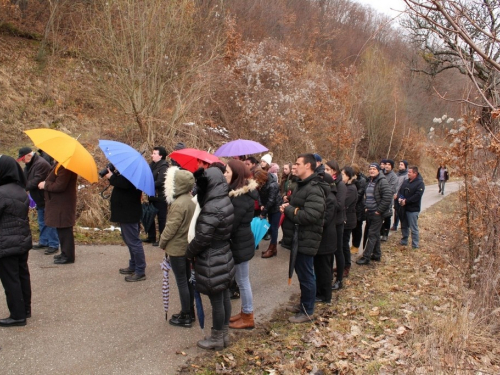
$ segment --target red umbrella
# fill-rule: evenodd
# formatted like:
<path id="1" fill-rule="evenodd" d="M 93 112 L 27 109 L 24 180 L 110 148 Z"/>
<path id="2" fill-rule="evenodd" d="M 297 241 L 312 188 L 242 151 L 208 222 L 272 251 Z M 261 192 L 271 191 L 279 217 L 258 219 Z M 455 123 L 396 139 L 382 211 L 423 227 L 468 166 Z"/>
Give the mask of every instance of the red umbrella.
<path id="1" fill-rule="evenodd" d="M 222 162 L 216 156 L 209 153 L 205 151 L 200 150 L 191 148 L 187 148 L 172 152 L 169 157 L 176 161 L 181 167 L 189 171 L 194 172 L 198 169 L 198 160 L 201 160 L 207 163 L 211 164 L 215 162 Z"/>

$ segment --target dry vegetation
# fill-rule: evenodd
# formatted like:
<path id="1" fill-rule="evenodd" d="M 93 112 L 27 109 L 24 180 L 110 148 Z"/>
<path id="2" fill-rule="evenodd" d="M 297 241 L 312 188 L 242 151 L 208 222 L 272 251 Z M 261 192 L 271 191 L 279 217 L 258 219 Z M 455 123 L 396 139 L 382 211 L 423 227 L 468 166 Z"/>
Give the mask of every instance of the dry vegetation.
<path id="1" fill-rule="evenodd" d="M 355 267 L 346 281 L 346 288 L 336 295 L 336 300 L 330 305 L 318 304 L 314 324 L 292 325 L 286 321 L 290 314 L 281 310 L 274 315 L 270 322 L 251 332 L 234 332 L 236 343 L 219 353 L 198 358 L 181 369 L 182 374 L 424 374 L 497 374 L 500 370 L 500 349 L 498 345 L 498 330 L 494 337 L 488 333 L 492 327 L 487 327 L 474 306 L 475 298 L 464 283 L 460 269 L 455 266 L 455 260 L 461 251 L 460 230 L 456 225 L 459 209 L 458 194 L 454 194 L 431 208 L 420 217 L 421 247 L 417 252 L 398 245 L 399 235 L 394 233 L 383 249 L 383 262 L 367 267 Z M 492 317 L 498 318 L 498 310 Z"/>

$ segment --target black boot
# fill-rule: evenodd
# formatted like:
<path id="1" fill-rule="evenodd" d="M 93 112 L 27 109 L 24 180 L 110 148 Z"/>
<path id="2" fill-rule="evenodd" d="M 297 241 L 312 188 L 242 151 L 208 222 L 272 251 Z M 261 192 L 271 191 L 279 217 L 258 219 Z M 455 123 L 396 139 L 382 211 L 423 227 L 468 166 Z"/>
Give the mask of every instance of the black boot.
<path id="1" fill-rule="evenodd" d="M 169 320 L 169 324 L 176 326 L 178 326 L 188 328 L 192 327 L 192 324 L 190 314 L 188 313 L 181 312 L 180 314 L 172 316 L 173 317 Z"/>
<path id="2" fill-rule="evenodd" d="M 195 312 L 194 311 L 194 307 L 192 307 L 190 312 L 191 322 L 195 322 L 196 320 Z M 176 319 L 180 319 L 179 318 L 181 314 L 182 313 L 177 313 L 179 314 L 174 314 L 173 313 L 172 318 Z"/>

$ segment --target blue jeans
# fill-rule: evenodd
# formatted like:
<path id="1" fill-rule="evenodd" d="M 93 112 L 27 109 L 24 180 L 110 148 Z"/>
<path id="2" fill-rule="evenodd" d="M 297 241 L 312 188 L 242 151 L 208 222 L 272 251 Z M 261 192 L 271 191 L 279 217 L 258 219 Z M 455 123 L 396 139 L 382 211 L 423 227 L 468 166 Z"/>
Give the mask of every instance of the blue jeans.
<path id="1" fill-rule="evenodd" d="M 270 244 L 272 245 L 276 245 L 278 236 L 280 217 L 281 219 L 281 212 L 278 211 L 278 212 L 270 214 L 269 212 L 268 217 L 270 224 L 270 231 L 271 237 Z"/>
<path id="2" fill-rule="evenodd" d="M 439 191 L 440 191 L 442 195 L 444 195 L 445 183 L 447 182 L 444 180 L 439 180 L 438 187 L 439 185 Z"/>
<path id="3" fill-rule="evenodd" d="M 419 237 L 418 220 L 419 212 L 406 212 L 406 222 L 401 220 L 401 225 L 402 235 L 401 244 L 405 245 L 408 243 L 409 231 L 411 231 L 412 243 L 412 248 L 419 248 Z"/>
<path id="4" fill-rule="evenodd" d="M 37 207 L 38 219 L 38 224 L 40 232 L 39 241 L 39 245 L 47 245 L 52 248 L 59 248 L 59 239 L 56 228 L 46 226 L 44 220 L 44 211 L 45 211 L 44 207 L 40 208 Z"/>
<path id="5" fill-rule="evenodd" d="M 122 237 L 129 250 L 130 256 L 129 264 L 129 268 L 134 270 L 137 275 L 145 275 L 145 270 L 146 266 L 145 255 L 142 243 L 139 237 L 139 233 L 140 229 L 139 223 L 120 223 Z"/>
<path id="6" fill-rule="evenodd" d="M 246 261 L 235 265 L 236 271 L 235 278 L 239 288 L 241 300 L 241 309 L 243 313 L 248 314 L 253 313 L 253 296 L 249 276 L 249 261 Z"/>
<path id="7" fill-rule="evenodd" d="M 316 285 L 314 273 L 314 257 L 312 256 L 305 255 L 299 252 L 297 255 L 295 265 L 295 271 L 299 281 L 301 291 L 300 302 L 301 306 L 308 315 L 312 315 L 314 313 L 314 309 L 316 294 Z"/>

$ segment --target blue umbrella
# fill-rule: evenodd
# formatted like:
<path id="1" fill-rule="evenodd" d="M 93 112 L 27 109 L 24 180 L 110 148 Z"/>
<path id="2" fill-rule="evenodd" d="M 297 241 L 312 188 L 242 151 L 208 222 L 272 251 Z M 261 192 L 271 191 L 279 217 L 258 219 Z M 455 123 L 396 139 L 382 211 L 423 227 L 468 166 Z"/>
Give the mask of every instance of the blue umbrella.
<path id="1" fill-rule="evenodd" d="M 255 247 L 257 247 L 260 242 L 267 232 L 269 230 L 270 226 L 269 222 L 265 219 L 261 219 L 260 217 L 254 217 L 251 223 L 251 229 L 254 235 L 255 241 Z"/>
<path id="2" fill-rule="evenodd" d="M 155 187 L 153 175 L 150 167 L 142 155 L 137 150 L 126 144 L 119 142 L 107 140 L 99 140 L 99 146 L 104 153 L 106 157 L 124 177 L 128 179 L 137 189 L 141 190 L 150 196 L 155 196 Z"/>
<path id="3" fill-rule="evenodd" d="M 195 272 L 193 268 L 191 268 L 191 276 L 189 280 L 192 283 L 194 291 L 194 296 L 196 307 L 198 318 L 199 323 L 202 330 L 204 329 L 204 323 L 205 317 L 202 300 L 199 291 L 196 290 L 196 283 Z"/>

